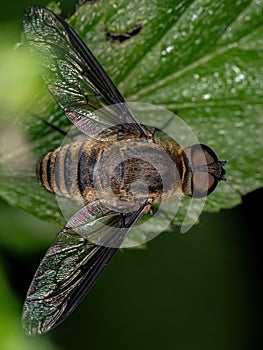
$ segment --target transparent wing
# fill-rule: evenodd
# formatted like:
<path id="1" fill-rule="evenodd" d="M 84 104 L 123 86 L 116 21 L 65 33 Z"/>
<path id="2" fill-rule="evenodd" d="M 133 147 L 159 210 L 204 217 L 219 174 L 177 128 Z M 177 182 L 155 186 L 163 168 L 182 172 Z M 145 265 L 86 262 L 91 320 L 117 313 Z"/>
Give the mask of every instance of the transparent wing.
<path id="1" fill-rule="evenodd" d="M 133 213 L 123 215 L 115 213 L 99 204 L 99 202 L 95 202 L 82 209 L 75 215 L 58 235 L 55 241 L 46 253 L 36 272 L 32 282 L 29 288 L 23 310 L 22 321 L 22 325 L 26 333 L 30 335 L 42 334 L 50 330 L 61 322 L 72 313 L 72 311 L 76 308 L 104 270 L 133 226 L 145 213 L 146 206 L 143 206 L 138 210 Z M 100 225 L 96 233 L 103 234 L 107 226 L 111 229 L 111 234 L 107 236 L 106 246 L 93 243 L 89 240 L 90 236 L 94 235 L 94 226 L 93 222 L 97 223 L 101 220 L 104 220 L 104 225 Z M 87 229 L 85 235 L 76 233 L 76 229 L 86 224 Z M 83 216 L 86 215 L 86 222 Z"/>
<path id="2" fill-rule="evenodd" d="M 72 28 L 61 18 L 49 10 L 41 7 L 31 6 L 25 10 L 23 24 L 25 35 L 30 49 L 34 55 L 38 58 L 41 68 L 42 76 L 50 91 L 60 106 L 65 112 L 68 118 L 82 131 L 86 134 L 92 137 L 96 137 L 103 129 L 120 124 L 130 124 L 129 128 L 130 132 L 142 136 L 146 136 L 146 129 L 138 120 L 126 104 L 122 96 L 109 77 L 88 48 Z M 99 113 L 93 111 L 104 107 L 103 111 Z"/>

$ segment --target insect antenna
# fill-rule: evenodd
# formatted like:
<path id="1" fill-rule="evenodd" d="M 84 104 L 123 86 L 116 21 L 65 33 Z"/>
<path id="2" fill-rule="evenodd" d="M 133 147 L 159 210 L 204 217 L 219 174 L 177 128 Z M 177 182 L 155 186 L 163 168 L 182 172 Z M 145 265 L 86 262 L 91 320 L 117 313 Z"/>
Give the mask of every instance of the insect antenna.
<path id="1" fill-rule="evenodd" d="M 220 180 L 226 182 L 236 193 L 237 191 L 239 195 L 242 196 L 242 194 L 238 189 L 233 186 L 233 185 L 229 180 L 229 179 L 223 176 Z M 225 160 L 223 161 L 221 161 L 222 166 L 226 165 L 234 156 L 233 154 Z"/>

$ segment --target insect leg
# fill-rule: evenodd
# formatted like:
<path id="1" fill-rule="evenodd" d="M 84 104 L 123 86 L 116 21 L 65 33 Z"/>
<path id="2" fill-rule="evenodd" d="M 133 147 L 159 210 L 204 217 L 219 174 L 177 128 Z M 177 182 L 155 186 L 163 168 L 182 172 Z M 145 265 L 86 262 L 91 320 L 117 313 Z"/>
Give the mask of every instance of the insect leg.
<path id="1" fill-rule="evenodd" d="M 30 112 L 30 114 L 42 122 L 46 125 L 62 134 L 64 136 L 68 135 L 67 134 L 67 132 L 63 131 L 63 130 L 47 121 L 38 115 L 34 113 Z"/>
<path id="2" fill-rule="evenodd" d="M 161 130 L 165 130 L 170 124 L 174 118 L 174 117 L 173 113 L 170 118 L 165 122 L 161 129 Z"/>

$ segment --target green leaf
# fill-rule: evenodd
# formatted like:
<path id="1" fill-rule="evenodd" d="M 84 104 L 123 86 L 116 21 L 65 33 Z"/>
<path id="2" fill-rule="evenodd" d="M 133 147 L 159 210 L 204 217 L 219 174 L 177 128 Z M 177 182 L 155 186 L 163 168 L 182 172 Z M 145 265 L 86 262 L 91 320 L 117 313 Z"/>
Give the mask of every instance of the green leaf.
<path id="1" fill-rule="evenodd" d="M 173 111 L 192 128 L 200 142 L 212 147 L 221 160 L 231 158 L 227 166 L 227 177 L 232 186 L 226 183 L 220 183 L 218 187 L 205 203 L 205 210 L 217 211 L 221 208 L 230 208 L 241 202 L 241 196 L 262 186 L 263 180 L 262 148 L 263 100 L 263 0 L 245 1 L 223 0 L 218 2 L 206 0 L 179 1 L 167 0 L 160 2 L 149 0 L 143 0 L 110 2 L 105 0 L 89 2 L 79 7 L 69 22 L 83 39 L 112 79 L 128 102 L 145 102 L 158 105 Z M 0 163 L 2 174 L 0 178 L 0 195 L 11 204 L 27 211 L 43 219 L 61 223 L 65 221 L 57 207 L 56 198 L 38 185 L 34 172 L 36 160 L 49 151 L 60 145 L 63 137 L 52 129 L 35 118 L 31 116 L 23 119 L 22 126 L 16 126 L 16 136 L 14 141 L 4 139 L 8 149 L 13 147 L 15 156 L 11 156 Z M 46 120 L 66 131 L 70 128 L 70 124 L 44 87 L 36 98 L 31 110 Z M 135 27 L 139 23 L 143 24 L 141 31 L 122 43 L 107 41 L 105 32 L 123 34 Z M 180 204 L 175 223 L 182 223 L 188 203 L 191 199 L 185 198 Z M 189 223 L 199 209 L 196 201 L 189 219 Z M 154 120 L 149 120 L 149 125 L 154 126 Z"/>

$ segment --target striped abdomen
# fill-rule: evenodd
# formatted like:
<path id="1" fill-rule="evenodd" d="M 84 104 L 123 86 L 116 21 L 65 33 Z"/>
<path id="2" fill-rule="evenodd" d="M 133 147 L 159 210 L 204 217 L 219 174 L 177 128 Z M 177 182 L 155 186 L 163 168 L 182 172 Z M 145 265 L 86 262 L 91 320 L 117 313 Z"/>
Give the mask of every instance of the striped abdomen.
<path id="1" fill-rule="evenodd" d="M 94 167 L 101 153 L 102 149 L 98 143 L 95 144 L 91 142 L 73 142 L 60 147 L 46 154 L 37 164 L 37 176 L 44 187 L 48 190 L 58 195 L 78 201 L 83 200 L 88 201 L 95 200 L 95 193 L 93 187 L 93 175 Z"/>

